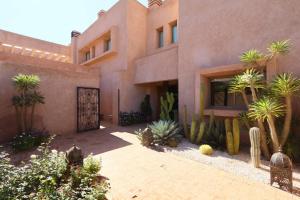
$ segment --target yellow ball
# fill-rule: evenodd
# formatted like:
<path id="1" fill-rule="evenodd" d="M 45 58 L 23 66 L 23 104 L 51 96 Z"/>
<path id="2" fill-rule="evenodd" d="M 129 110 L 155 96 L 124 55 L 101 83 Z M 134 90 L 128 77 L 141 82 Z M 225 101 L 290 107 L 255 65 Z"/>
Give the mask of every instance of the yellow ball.
<path id="1" fill-rule="evenodd" d="M 199 149 L 200 153 L 206 155 L 212 155 L 213 153 L 213 148 L 209 145 L 201 145 Z"/>

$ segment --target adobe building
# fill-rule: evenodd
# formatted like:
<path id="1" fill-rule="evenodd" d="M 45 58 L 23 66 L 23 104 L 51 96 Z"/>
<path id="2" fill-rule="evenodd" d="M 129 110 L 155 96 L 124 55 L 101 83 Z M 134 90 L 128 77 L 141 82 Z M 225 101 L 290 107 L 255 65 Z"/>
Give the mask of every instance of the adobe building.
<path id="1" fill-rule="evenodd" d="M 46 87 L 42 82 L 42 91 L 46 93 L 47 104 L 38 109 L 38 114 L 43 117 L 41 124 L 54 132 L 74 132 L 76 128 L 76 105 L 75 88 L 79 86 L 94 87 L 100 88 L 100 111 L 104 118 L 117 124 L 120 111 L 139 111 L 141 102 L 146 94 L 150 94 L 154 118 L 159 117 L 160 107 L 159 99 L 167 90 L 177 94 L 176 108 L 179 114 L 179 119 L 182 119 L 182 108 L 186 104 L 190 118 L 193 113 L 199 113 L 199 104 L 200 84 L 204 83 L 206 89 L 205 114 L 209 114 L 212 109 L 217 116 L 224 117 L 235 117 L 243 110 L 240 97 L 227 93 L 226 88 L 220 86 L 226 85 L 230 77 L 246 69 L 239 63 L 239 56 L 244 52 L 252 48 L 264 51 L 271 42 L 289 38 L 293 45 L 289 55 L 280 59 L 279 64 L 279 72 L 288 71 L 300 76 L 300 1 L 296 0 L 283 1 L 279 0 L 219 0 L 148 0 L 149 6 L 145 7 L 136 0 L 119 0 L 113 7 L 106 11 L 99 11 L 96 21 L 82 33 L 72 31 L 70 46 L 65 46 L 51 43 L 0 30 L 0 88 L 1 96 L 0 131 L 7 132 L 5 126 L 13 123 L 13 109 L 10 105 L 10 100 L 8 96 L 13 94 L 11 83 L 8 78 L 19 72 L 27 72 L 40 74 L 49 83 Z M 265 67 L 269 80 L 274 72 L 273 65 Z M 66 105 L 64 98 L 69 99 Z M 57 104 L 51 103 L 52 99 Z"/>

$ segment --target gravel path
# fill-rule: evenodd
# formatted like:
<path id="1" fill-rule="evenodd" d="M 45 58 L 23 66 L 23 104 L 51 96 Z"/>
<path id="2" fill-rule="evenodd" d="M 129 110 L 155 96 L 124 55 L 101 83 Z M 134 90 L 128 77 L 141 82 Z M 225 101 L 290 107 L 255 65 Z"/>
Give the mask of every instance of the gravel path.
<path id="1" fill-rule="evenodd" d="M 225 152 L 219 151 L 214 151 L 213 155 L 211 156 L 202 155 L 199 151 L 199 146 L 192 144 L 186 140 L 183 140 L 177 148 L 163 147 L 165 152 L 174 154 L 183 157 L 205 164 L 210 165 L 217 168 L 231 173 L 239 176 L 243 176 L 249 178 L 253 180 L 262 182 L 268 185 L 270 181 L 269 174 L 269 161 L 262 161 L 261 168 L 254 168 L 251 163 L 251 158 L 249 154 L 246 150 L 242 151 L 237 155 L 231 156 Z M 300 188 L 300 177 L 299 168 L 295 168 L 293 173 L 294 181 L 294 185 Z"/>

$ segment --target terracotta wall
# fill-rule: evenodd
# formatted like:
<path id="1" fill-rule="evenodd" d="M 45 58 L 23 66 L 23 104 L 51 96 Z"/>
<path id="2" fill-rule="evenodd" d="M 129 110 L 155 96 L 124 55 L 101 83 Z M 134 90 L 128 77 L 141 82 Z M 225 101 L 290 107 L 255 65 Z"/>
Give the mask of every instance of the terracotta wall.
<path id="1" fill-rule="evenodd" d="M 35 74 L 39 76 L 41 80 L 40 91 L 45 97 L 45 104 L 37 106 L 36 115 L 36 128 L 40 129 L 45 128 L 50 131 L 51 134 L 67 134 L 76 132 L 77 122 L 77 112 L 76 87 L 80 86 L 89 87 L 99 87 L 99 77 L 92 74 L 81 66 L 45 60 L 24 56 L 0 53 L 0 111 L 0 142 L 6 141 L 14 136 L 16 132 L 16 122 L 14 109 L 11 103 L 11 98 L 16 93 L 12 84 L 11 78 L 19 73 L 30 74 Z"/>
<path id="2" fill-rule="evenodd" d="M 185 0 L 179 2 L 179 68 L 178 72 L 179 82 L 179 100 L 180 108 L 187 104 L 189 113 L 194 112 L 195 106 L 195 76 L 201 76 L 197 73 L 197 69 L 239 63 L 239 57 L 241 53 L 252 48 L 256 48 L 262 51 L 274 40 L 290 39 L 293 45 L 290 54 L 280 60 L 281 71 L 292 71 L 300 76 L 300 70 L 299 66 L 300 60 L 300 39 L 299 35 L 300 25 L 300 1 L 296 0 L 283 1 L 277 0 L 254 0 L 250 1 L 246 0 L 234 0 L 230 1 L 224 0 Z"/>

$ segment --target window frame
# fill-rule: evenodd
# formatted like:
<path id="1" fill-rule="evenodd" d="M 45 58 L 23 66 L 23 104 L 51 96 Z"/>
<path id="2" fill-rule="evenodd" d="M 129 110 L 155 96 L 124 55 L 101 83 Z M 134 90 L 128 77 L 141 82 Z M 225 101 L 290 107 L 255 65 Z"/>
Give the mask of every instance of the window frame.
<path id="1" fill-rule="evenodd" d="M 170 24 L 171 28 L 171 44 L 174 44 L 178 42 L 178 28 L 177 19 L 176 21 Z"/>
<path id="2" fill-rule="evenodd" d="M 111 38 L 110 37 L 105 40 L 104 41 L 104 52 L 107 52 L 111 50 Z"/>
<path id="3" fill-rule="evenodd" d="M 159 48 L 163 48 L 164 46 L 164 31 L 163 27 L 161 27 L 157 29 L 157 47 Z"/>

